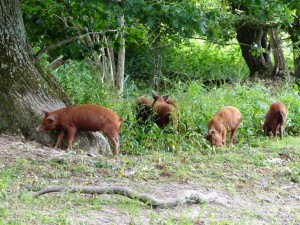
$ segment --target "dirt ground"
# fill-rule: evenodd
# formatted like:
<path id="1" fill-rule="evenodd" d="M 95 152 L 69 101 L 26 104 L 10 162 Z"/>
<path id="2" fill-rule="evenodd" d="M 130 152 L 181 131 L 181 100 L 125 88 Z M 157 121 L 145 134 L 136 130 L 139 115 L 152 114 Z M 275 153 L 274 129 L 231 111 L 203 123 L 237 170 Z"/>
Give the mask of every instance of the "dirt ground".
<path id="1" fill-rule="evenodd" d="M 207 194 L 214 192 L 218 194 L 215 201 L 205 204 L 185 204 L 174 208 L 162 209 L 152 209 L 142 203 L 139 210 L 128 210 L 122 197 L 114 195 L 96 196 L 92 195 L 74 194 L 74 198 L 90 199 L 94 198 L 100 201 L 100 208 L 90 207 L 87 202 L 80 204 L 67 203 L 71 210 L 66 210 L 65 215 L 71 220 L 70 224 L 300 224 L 300 187 L 298 183 L 275 181 L 268 172 L 268 167 L 258 168 L 256 172 L 264 175 L 255 177 L 250 171 L 240 171 L 239 174 L 229 173 L 220 177 L 223 181 L 205 183 L 207 177 L 203 177 L 203 174 L 185 181 L 170 177 L 155 179 L 135 179 L 134 175 L 137 165 L 133 164 L 125 168 L 124 176 L 120 178 L 117 174 L 120 159 L 111 157 L 103 157 L 113 166 L 109 169 L 116 172 L 105 176 L 94 174 L 91 179 L 88 174 L 84 173 L 61 180 L 56 178 L 41 179 L 39 172 L 30 171 L 30 174 L 24 174 L 24 179 L 17 188 L 12 187 L 12 193 L 24 191 L 33 194 L 33 189 L 28 183 L 29 177 L 31 185 L 34 181 L 42 188 L 49 186 L 58 186 L 62 183 L 72 185 L 88 185 L 108 186 L 115 185 L 129 187 L 137 191 L 151 194 L 159 198 L 175 197 L 185 190 L 195 190 Z M 53 159 L 62 158 L 74 163 L 84 160 L 87 165 L 93 165 L 93 160 L 97 157 L 79 153 L 68 153 L 33 142 L 25 142 L 23 138 L 16 136 L 0 135 L 0 170 L 6 168 L 21 159 L 29 161 L 49 162 Z M 13 212 L 8 213 L 7 217 L 21 217 L 24 211 L 32 210 L 51 217 L 57 216 L 61 206 L 51 204 L 46 208 L 42 208 L 38 205 L 27 205 L 23 200 L 18 207 L 13 207 Z M 43 201 L 49 201 L 54 197 L 64 196 L 57 194 L 47 194 L 40 197 Z M 233 185 L 242 176 L 245 184 Z M 283 168 L 285 164 L 275 159 L 274 163 Z M 111 203 L 106 204 L 100 200 L 104 198 Z M 37 223 L 33 215 L 32 220 L 27 223 Z M 247 179 L 251 179 L 251 183 L 247 184 Z M 227 187 L 232 184 L 232 191 Z M 123 203 L 118 204 L 121 197 Z"/>

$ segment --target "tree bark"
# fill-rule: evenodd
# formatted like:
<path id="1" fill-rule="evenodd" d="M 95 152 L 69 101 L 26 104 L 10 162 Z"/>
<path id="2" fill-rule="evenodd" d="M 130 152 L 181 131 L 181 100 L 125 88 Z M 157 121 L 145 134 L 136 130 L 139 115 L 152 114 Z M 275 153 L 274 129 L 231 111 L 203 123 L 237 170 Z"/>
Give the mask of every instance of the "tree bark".
<path id="1" fill-rule="evenodd" d="M 300 31 L 300 18 L 298 13 L 296 18 L 295 16 L 292 26 L 290 26 L 288 31 L 290 35 L 291 39 L 293 43 L 294 61 L 294 75 L 296 78 L 300 78 L 300 45 L 299 41 Z"/>
<path id="2" fill-rule="evenodd" d="M 47 193 L 58 192 L 82 193 L 87 194 L 115 194 L 124 196 L 133 199 L 140 201 L 153 208 L 170 208 L 189 203 L 193 203 L 197 204 L 202 203 L 208 203 L 216 201 L 220 201 L 218 195 L 215 191 L 208 194 L 204 194 L 198 191 L 190 190 L 186 190 L 181 193 L 176 197 L 165 199 L 158 198 L 154 196 L 148 194 L 140 193 L 136 191 L 126 187 L 118 186 L 109 187 L 89 186 L 72 186 L 70 187 L 51 187 L 40 191 L 34 194 L 33 197 L 36 198 Z"/>
<path id="3" fill-rule="evenodd" d="M 252 76 L 256 74 L 257 73 L 264 73 L 269 70 L 272 65 L 270 59 L 266 38 L 267 33 L 264 29 L 252 28 L 244 26 L 240 26 L 242 27 L 237 28 L 236 33 L 237 31 L 237 39 L 240 44 L 241 49 L 242 51 L 242 55 L 246 62 L 248 66 L 250 72 L 250 76 Z M 253 44 L 257 45 L 256 48 L 264 48 L 266 52 L 255 55 L 254 56 L 251 52 L 251 46 L 253 46 Z"/>
<path id="4" fill-rule="evenodd" d="M 158 50 L 154 50 L 153 61 L 153 75 L 154 79 L 153 80 L 153 90 L 158 91 L 159 89 L 161 69 L 161 56 L 159 50 L 157 49 Z"/>
<path id="5" fill-rule="evenodd" d="M 28 42 L 24 26 L 21 12 L 18 0 L 0 0 L 0 79 L 0 131 L 4 132 L 21 134 L 29 139 L 48 143 L 51 139 L 47 133 L 39 135 L 36 133 L 35 128 L 42 119 L 42 109 L 54 110 L 65 106 L 71 104 L 71 102 L 62 90 L 57 84 L 53 77 L 46 74 L 40 74 L 33 63 L 32 50 Z M 81 146 L 90 150 L 104 152 L 108 152 L 107 141 L 101 136 L 100 144 L 96 138 L 85 138 L 88 136 L 83 134 L 83 138 L 78 138 Z"/>
<path id="6" fill-rule="evenodd" d="M 47 69 L 51 70 L 55 70 L 61 66 L 69 62 L 71 60 L 66 59 L 68 60 L 63 59 L 63 55 L 60 56 L 50 63 L 47 67 Z"/>
<path id="7" fill-rule="evenodd" d="M 285 77 L 283 76 L 287 73 L 286 68 L 285 57 L 284 59 L 283 51 L 281 45 L 281 41 L 278 36 L 278 33 L 276 28 L 270 28 L 269 30 L 270 42 L 273 55 L 274 59 L 274 65 L 272 75 L 272 77 Z"/>
<path id="8" fill-rule="evenodd" d="M 121 95 L 123 94 L 124 82 L 124 78 L 125 60 L 125 39 L 123 35 L 122 31 L 119 33 L 120 37 L 120 46 L 118 54 L 118 65 L 116 81 L 116 85 L 118 90 L 118 94 Z M 125 24 L 124 21 L 124 14 L 121 14 L 119 18 L 120 29 L 122 30 L 123 29 Z M 121 5 L 123 3 L 122 0 L 118 0 L 118 1 Z"/>

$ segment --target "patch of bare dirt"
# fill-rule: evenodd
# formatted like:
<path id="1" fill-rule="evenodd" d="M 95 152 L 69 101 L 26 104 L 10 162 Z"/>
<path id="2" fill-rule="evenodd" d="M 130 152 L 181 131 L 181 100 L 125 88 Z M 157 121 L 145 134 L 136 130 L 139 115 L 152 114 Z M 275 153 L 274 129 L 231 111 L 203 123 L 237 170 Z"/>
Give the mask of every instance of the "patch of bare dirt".
<path id="1" fill-rule="evenodd" d="M 242 171 L 244 176 L 232 174 L 223 177 L 224 181 L 224 187 L 219 182 L 206 184 L 202 178 L 189 180 L 186 182 L 173 180 L 169 178 L 156 180 L 137 180 L 131 177 L 133 164 L 129 166 L 129 178 L 119 177 L 117 172 L 112 172 L 110 177 L 95 173 L 92 179 L 85 172 L 62 180 L 58 178 L 51 178 L 42 181 L 41 186 L 49 186 L 65 184 L 74 185 L 95 185 L 104 186 L 119 185 L 128 187 L 140 192 L 151 194 L 159 198 L 175 197 L 184 190 L 195 190 L 207 194 L 215 191 L 218 196 L 215 201 L 205 204 L 185 204 L 174 208 L 162 209 L 153 209 L 141 204 L 141 210 L 127 210 L 118 205 L 118 199 L 126 197 L 111 195 L 96 196 L 81 194 L 76 197 L 85 199 L 94 198 L 99 199 L 99 209 L 84 203 L 80 205 L 70 205 L 71 210 L 66 213 L 72 224 L 161 224 L 167 224 L 168 220 L 172 219 L 180 225 L 184 221 L 191 221 L 195 224 L 205 224 L 221 222 L 225 224 L 300 224 L 300 189 L 299 184 L 291 183 L 281 183 L 273 180 L 267 175 L 267 168 L 256 172 L 266 173 L 260 181 L 253 177 L 247 177 L 247 171 Z M 25 159 L 31 161 L 48 162 L 54 159 L 63 159 L 76 163 L 84 160 L 94 166 L 95 156 L 91 156 L 84 153 L 67 153 L 61 150 L 50 148 L 34 142 L 27 142 L 21 137 L 4 135 L 0 135 L 0 169 L 6 168 L 20 159 Z M 51 217 L 56 217 L 61 207 L 54 205 L 46 209 L 37 206 L 30 209 Z M 112 165 L 110 171 L 118 171 L 118 158 L 108 157 L 102 157 Z M 12 191 L 28 191 L 33 194 L 34 192 L 27 189 L 29 180 L 24 180 L 20 187 L 15 189 L 12 186 Z M 27 210 L 26 204 L 22 203 L 13 215 L 17 217 Z M 102 197 L 114 200 L 115 206 L 101 201 Z M 40 197 L 50 201 L 51 197 L 64 194 L 48 194 Z M 39 182 L 40 174 L 33 174 L 36 178 L 35 182 Z M 255 181 L 247 186 L 247 178 Z M 232 185 L 232 190 L 227 185 Z"/>

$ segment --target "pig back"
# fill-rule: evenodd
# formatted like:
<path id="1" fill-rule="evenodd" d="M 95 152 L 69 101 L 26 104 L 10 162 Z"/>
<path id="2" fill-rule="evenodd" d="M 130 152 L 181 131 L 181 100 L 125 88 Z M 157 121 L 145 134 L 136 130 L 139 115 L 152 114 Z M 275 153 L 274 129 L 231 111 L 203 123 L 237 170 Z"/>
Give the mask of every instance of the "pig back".
<path id="1" fill-rule="evenodd" d="M 70 107 L 68 110 L 68 117 L 71 121 L 71 122 L 78 130 L 91 131 L 98 131 L 103 130 L 104 127 L 108 127 L 113 130 L 119 131 L 119 128 L 122 121 L 121 117 L 120 117 L 113 111 L 109 109 L 102 106 L 89 104 L 85 104 L 87 105 L 81 105 Z"/>
<path id="2" fill-rule="evenodd" d="M 138 97 L 137 102 L 139 105 L 147 105 L 152 106 L 153 103 L 154 102 L 149 99 L 143 96 L 140 97 Z"/>
<path id="3" fill-rule="evenodd" d="M 286 120 L 287 113 L 286 108 L 284 104 L 280 102 L 275 102 L 273 103 L 272 103 L 266 115 L 265 124 L 264 126 L 268 126 L 268 129 L 270 129 L 270 126 L 276 126 L 280 123 L 285 124 Z"/>
<path id="4" fill-rule="evenodd" d="M 284 118 L 285 119 L 287 112 L 286 113 L 286 108 L 284 104 L 280 102 L 276 102 L 272 103 L 269 110 L 267 114 L 268 117 L 276 117 L 276 114 L 277 116 L 279 112 L 282 113 L 282 114 Z"/>
<path id="5" fill-rule="evenodd" d="M 240 123 L 241 119 L 241 115 L 240 111 L 236 108 L 232 106 L 227 106 L 223 107 L 218 111 L 214 117 L 216 118 L 218 122 L 222 124 L 226 127 L 232 129 L 234 128 Z"/>

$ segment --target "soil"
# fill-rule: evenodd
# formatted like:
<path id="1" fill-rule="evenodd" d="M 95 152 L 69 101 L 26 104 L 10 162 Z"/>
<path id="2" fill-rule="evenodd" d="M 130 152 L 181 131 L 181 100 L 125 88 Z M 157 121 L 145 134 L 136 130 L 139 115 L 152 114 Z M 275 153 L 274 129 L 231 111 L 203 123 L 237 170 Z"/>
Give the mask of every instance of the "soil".
<path id="1" fill-rule="evenodd" d="M 266 174 L 257 178 L 249 171 L 242 171 L 226 174 L 221 177 L 224 181 L 209 182 L 205 183 L 206 177 L 201 177 L 184 180 L 173 179 L 167 175 L 158 179 L 134 179 L 136 171 L 135 165 L 126 166 L 123 177 L 118 176 L 120 158 L 102 157 L 111 165 L 109 177 L 95 174 L 91 179 L 87 173 L 79 173 L 67 179 L 54 178 L 42 179 L 38 172 L 33 171 L 23 176 L 27 179 L 22 181 L 18 188 L 12 187 L 12 192 L 25 191 L 34 194 L 33 179 L 37 184 L 39 190 L 51 186 L 58 186 L 62 184 L 77 185 L 89 185 L 110 186 L 115 185 L 128 187 L 140 192 L 151 194 L 159 198 L 175 197 L 185 190 L 195 190 L 205 194 L 216 192 L 218 196 L 215 201 L 204 204 L 184 204 L 174 208 L 162 209 L 152 209 L 142 203 L 138 206 L 142 210 L 130 210 L 124 209 L 124 203 L 118 204 L 121 198 L 123 203 L 125 197 L 113 195 L 98 196 L 81 194 L 74 194 L 74 198 L 90 199 L 94 198 L 99 200 L 99 207 L 89 206 L 87 202 L 80 204 L 70 204 L 70 209 L 66 213 L 67 217 L 71 218 L 72 224 L 199 224 L 300 224 L 300 187 L 298 183 L 277 181 L 273 179 L 267 167 L 258 168 L 256 172 Z M 20 159 L 31 161 L 48 162 L 52 160 L 62 159 L 75 164 L 83 160 L 88 165 L 94 165 L 94 160 L 99 156 L 88 155 L 84 153 L 65 152 L 65 151 L 44 146 L 35 142 L 25 142 L 23 138 L 18 136 L 0 135 L 0 169 L 6 168 Z M 30 210 L 35 210 L 42 214 L 51 217 L 57 216 L 61 206 L 52 204 L 47 208 L 41 208 L 38 204 Z M 17 217 L 22 215 L 28 209 L 24 201 L 13 214 Z M 53 193 L 40 196 L 45 202 L 54 197 L 64 196 L 62 194 Z M 108 199 L 115 204 L 107 204 L 100 199 Z M 233 185 L 238 178 L 244 180 L 237 185 Z M 278 165 L 284 167 L 280 160 L 274 160 Z M 233 186 L 232 191 L 227 187 L 231 185 Z M 251 184 L 247 183 L 250 178 Z M 133 156 L 137 158 L 143 156 Z"/>

